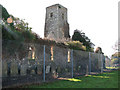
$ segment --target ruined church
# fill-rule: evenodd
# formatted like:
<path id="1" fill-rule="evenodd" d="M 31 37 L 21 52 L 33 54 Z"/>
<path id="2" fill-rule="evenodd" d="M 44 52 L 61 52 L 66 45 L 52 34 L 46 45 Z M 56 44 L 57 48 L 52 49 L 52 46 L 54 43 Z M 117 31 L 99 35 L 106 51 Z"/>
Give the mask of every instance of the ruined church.
<path id="1" fill-rule="evenodd" d="M 50 6 L 46 8 L 46 15 L 45 22 L 44 37 L 46 38 L 59 41 L 59 40 L 63 40 L 68 39 L 70 38 L 69 31 L 69 25 L 67 21 L 67 8 L 66 8 L 63 6 L 59 4 L 55 4 L 55 5 Z"/>

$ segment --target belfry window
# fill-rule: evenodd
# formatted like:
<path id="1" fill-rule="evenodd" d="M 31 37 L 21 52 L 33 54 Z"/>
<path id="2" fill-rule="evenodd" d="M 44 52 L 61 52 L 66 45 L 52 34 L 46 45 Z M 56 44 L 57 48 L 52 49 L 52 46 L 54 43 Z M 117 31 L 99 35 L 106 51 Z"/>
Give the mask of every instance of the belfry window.
<path id="1" fill-rule="evenodd" d="M 57 6 L 60 8 L 61 8 L 61 6 Z"/>
<path id="2" fill-rule="evenodd" d="M 53 17 L 53 13 L 50 13 L 50 17 L 52 18 Z"/>
<path id="3" fill-rule="evenodd" d="M 62 14 L 62 19 L 64 19 L 64 14 Z"/>

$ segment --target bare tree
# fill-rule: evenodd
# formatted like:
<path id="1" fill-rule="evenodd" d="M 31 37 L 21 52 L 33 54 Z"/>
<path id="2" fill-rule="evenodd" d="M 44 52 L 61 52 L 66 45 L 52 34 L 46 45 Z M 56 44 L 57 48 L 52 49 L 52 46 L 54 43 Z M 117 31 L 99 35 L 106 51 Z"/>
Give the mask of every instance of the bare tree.
<path id="1" fill-rule="evenodd" d="M 120 52 L 120 41 L 118 41 L 120 40 L 116 41 L 114 45 L 111 47 L 113 48 L 115 52 Z"/>

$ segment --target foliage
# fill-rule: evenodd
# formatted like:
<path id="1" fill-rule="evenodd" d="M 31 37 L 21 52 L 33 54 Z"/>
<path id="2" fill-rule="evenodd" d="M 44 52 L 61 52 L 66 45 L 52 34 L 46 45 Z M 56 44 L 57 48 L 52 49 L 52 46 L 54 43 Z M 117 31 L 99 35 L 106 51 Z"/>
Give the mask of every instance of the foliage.
<path id="1" fill-rule="evenodd" d="M 77 41 L 78 41 L 82 42 L 85 47 L 86 45 L 86 51 L 91 51 L 91 49 L 93 53 L 93 51 L 91 48 L 93 47 L 91 47 L 92 43 L 91 43 L 89 38 L 86 36 L 84 35 L 86 34 L 78 30 L 75 30 L 73 36 L 72 35 L 72 40 Z"/>
<path id="2" fill-rule="evenodd" d="M 120 57 L 120 52 L 117 52 L 113 54 L 112 57 Z"/>
<path id="3" fill-rule="evenodd" d="M 15 39 L 12 34 L 11 34 L 6 30 L 4 26 L 2 26 L 2 38 L 5 39 L 14 40 Z"/>
<path id="4" fill-rule="evenodd" d="M 10 16 L 6 9 L 0 4 L 0 8 L 2 8 L 2 17 L 4 20 L 8 20 L 6 19 Z"/>
<path id="5" fill-rule="evenodd" d="M 66 44 L 69 48 L 77 50 L 81 50 L 86 51 L 86 47 L 79 41 L 72 41 L 68 42 L 65 42 L 65 46 Z"/>
<path id="6" fill-rule="evenodd" d="M 26 41 L 35 40 L 35 38 L 34 34 L 30 31 L 26 30 L 27 31 L 23 31 L 22 34 Z"/>
<path id="7" fill-rule="evenodd" d="M 114 45 L 112 47 L 115 52 L 119 51 L 118 52 L 120 51 L 119 49 L 120 41 L 120 40 L 119 40 L 117 41 L 116 41 Z"/>
<path id="8" fill-rule="evenodd" d="M 111 59 L 111 63 L 114 65 L 115 65 L 119 64 L 120 54 L 120 52 L 117 52 L 113 54 Z"/>
<path id="9" fill-rule="evenodd" d="M 95 53 L 100 53 L 105 54 L 102 52 L 102 48 L 101 47 L 97 47 L 95 51 Z"/>
<path id="10" fill-rule="evenodd" d="M 115 58 L 111 60 L 111 63 L 114 64 L 118 64 L 119 62 L 118 58 Z"/>
<path id="11" fill-rule="evenodd" d="M 26 22 L 25 21 L 25 20 L 15 17 L 12 15 L 11 16 L 13 20 L 14 28 L 19 31 L 25 31 L 23 30 L 27 31 L 25 30 L 31 31 L 32 29 L 32 28 L 27 26 L 30 25 Z"/>
<path id="12" fill-rule="evenodd" d="M 93 52 L 94 52 L 94 48 L 90 48 L 90 51 Z"/>
<path id="13" fill-rule="evenodd" d="M 38 39 L 38 35 L 37 34 L 32 32 L 32 28 L 30 27 L 28 27 L 28 23 L 21 19 L 17 18 L 12 15 L 9 15 L 9 14 L 5 8 L 1 5 L 2 9 L 2 21 L 1 19 L 2 23 L 2 38 L 6 40 L 12 40 L 27 41 L 33 41 L 37 39 Z M 12 18 L 13 22 L 11 23 L 7 23 L 7 18 L 10 18 L 8 17 Z"/>

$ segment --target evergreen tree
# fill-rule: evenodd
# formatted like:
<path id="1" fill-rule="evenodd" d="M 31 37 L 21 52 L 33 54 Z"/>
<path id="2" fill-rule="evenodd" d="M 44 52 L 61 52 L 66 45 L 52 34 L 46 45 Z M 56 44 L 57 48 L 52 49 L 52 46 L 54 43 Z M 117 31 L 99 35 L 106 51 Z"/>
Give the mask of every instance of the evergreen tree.
<path id="1" fill-rule="evenodd" d="M 72 35 L 72 40 L 77 41 L 78 41 L 82 42 L 85 47 L 86 45 L 86 50 L 89 51 L 93 51 L 93 49 L 91 49 L 91 44 L 93 43 L 91 43 L 89 38 L 86 36 L 84 35 L 86 34 L 78 30 L 75 30 L 73 36 Z"/>

